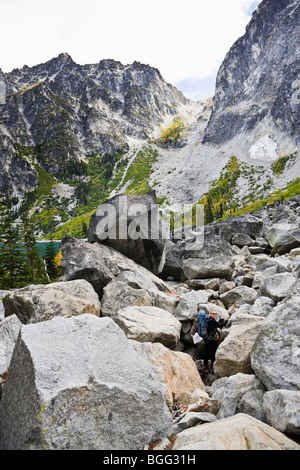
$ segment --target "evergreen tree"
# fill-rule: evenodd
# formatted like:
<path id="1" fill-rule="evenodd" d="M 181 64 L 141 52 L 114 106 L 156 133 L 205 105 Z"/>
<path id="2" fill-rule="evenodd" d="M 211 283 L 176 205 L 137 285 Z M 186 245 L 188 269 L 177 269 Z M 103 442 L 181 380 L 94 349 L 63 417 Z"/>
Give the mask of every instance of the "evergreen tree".
<path id="1" fill-rule="evenodd" d="M 82 234 L 84 237 L 88 237 L 89 230 L 86 223 L 83 220 L 82 223 Z"/>
<path id="2" fill-rule="evenodd" d="M 23 218 L 23 223 L 19 225 L 19 230 L 15 221 L 15 215 L 12 206 L 12 200 L 6 195 L 0 202 L 0 288 L 6 289 L 23 287 L 31 283 L 46 283 L 50 280 L 48 280 L 43 260 L 39 256 L 36 245 L 36 239 L 33 231 L 27 218 Z"/>
<path id="3" fill-rule="evenodd" d="M 212 202 L 210 197 L 205 196 L 204 204 L 204 210 L 205 224 L 209 224 L 214 221 L 214 216 L 212 206 Z"/>
<path id="4" fill-rule="evenodd" d="M 0 210 L 1 210 L 0 223 L 0 276 L 1 274 L 0 283 L 3 289 L 21 287 L 24 285 L 24 254 L 21 249 L 20 240 L 18 230 L 14 225 L 13 211 L 11 201 L 7 195 L 3 201 L 2 199 Z"/>
<path id="5" fill-rule="evenodd" d="M 51 280 L 55 280 L 57 278 L 58 274 L 57 266 L 55 262 L 56 251 L 54 243 L 52 239 L 51 240 L 47 245 L 46 253 L 44 257 L 47 269 L 47 272 Z"/>
<path id="6" fill-rule="evenodd" d="M 36 243 L 36 238 L 31 226 L 26 216 L 23 220 L 23 237 L 25 252 L 24 280 L 26 283 L 47 283 L 48 281 L 45 266 L 43 261 L 39 255 Z"/>

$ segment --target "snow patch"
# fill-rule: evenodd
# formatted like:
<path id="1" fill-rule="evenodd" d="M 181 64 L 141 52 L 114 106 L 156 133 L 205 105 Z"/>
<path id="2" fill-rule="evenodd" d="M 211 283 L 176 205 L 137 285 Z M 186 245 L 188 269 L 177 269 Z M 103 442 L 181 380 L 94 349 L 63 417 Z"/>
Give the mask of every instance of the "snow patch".
<path id="1" fill-rule="evenodd" d="M 277 143 L 273 140 L 267 135 L 265 135 L 257 141 L 252 145 L 249 151 L 249 157 L 254 160 L 257 160 L 265 162 L 272 162 L 276 160 L 279 156 L 277 152 Z"/>

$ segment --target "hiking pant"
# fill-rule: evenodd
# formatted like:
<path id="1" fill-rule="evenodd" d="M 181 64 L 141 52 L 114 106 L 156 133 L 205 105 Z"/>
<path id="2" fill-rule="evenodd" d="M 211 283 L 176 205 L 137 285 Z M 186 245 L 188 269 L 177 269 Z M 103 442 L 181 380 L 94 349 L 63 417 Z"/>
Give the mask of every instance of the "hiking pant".
<path id="1" fill-rule="evenodd" d="M 205 341 L 205 349 L 204 366 L 207 366 L 210 359 L 211 363 L 211 367 L 212 367 L 215 360 L 215 356 L 217 348 L 220 342 L 213 340 L 210 341 Z"/>

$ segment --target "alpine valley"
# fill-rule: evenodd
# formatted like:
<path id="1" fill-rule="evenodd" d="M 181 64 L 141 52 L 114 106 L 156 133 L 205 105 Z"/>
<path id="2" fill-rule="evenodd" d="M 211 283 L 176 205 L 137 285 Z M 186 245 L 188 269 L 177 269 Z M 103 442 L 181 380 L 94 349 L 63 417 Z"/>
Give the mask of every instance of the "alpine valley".
<path id="1" fill-rule="evenodd" d="M 300 153 L 300 0 L 263 0 L 255 11 L 243 37 L 237 40 L 225 57 L 217 75 L 215 95 L 199 102 L 191 101 L 165 81 L 157 69 L 136 62 L 127 66 L 113 60 L 101 60 L 99 64 L 77 65 L 66 52 L 45 63 L 0 74 L 0 88 L 5 83 L 5 96 L 0 95 L 0 192 L 0 266 L 0 450 L 103 450 L 103 465 L 171 464 L 195 464 L 201 450 L 300 450 Z M 195 230 L 195 209 L 182 232 L 174 221 L 182 223 L 182 212 L 169 221 L 172 230 L 164 232 L 163 212 L 188 203 L 204 209 L 204 230 Z M 207 337 L 195 322 L 199 312 L 206 313 Z M 37 237 L 51 249 L 43 257 L 36 253 Z M 52 250 L 54 243 L 44 240 L 55 239 L 60 247 L 56 257 Z M 127 451 L 148 451 L 131 457 Z"/>
<path id="2" fill-rule="evenodd" d="M 37 237 L 61 239 L 65 234 L 86 239 L 90 216 L 99 205 L 113 195 L 124 193 L 136 194 L 155 190 L 159 203 L 205 203 L 206 223 L 237 213 L 263 206 L 274 199 L 285 199 L 299 193 L 300 81 L 300 53 L 299 44 L 300 10 L 299 0 L 264 0 L 254 13 L 244 35 L 235 42 L 227 54 L 218 72 L 214 96 L 198 102 L 191 101 L 173 86 L 165 82 L 158 69 L 136 62 L 127 66 L 113 60 L 101 60 L 98 64 L 79 65 L 66 53 L 34 67 L 25 66 L 8 73 L 0 72 L 0 81 L 5 84 L 5 96 L 0 107 L 0 194 L 8 193 L 13 204 L 16 222 L 26 214 L 34 228 Z"/>

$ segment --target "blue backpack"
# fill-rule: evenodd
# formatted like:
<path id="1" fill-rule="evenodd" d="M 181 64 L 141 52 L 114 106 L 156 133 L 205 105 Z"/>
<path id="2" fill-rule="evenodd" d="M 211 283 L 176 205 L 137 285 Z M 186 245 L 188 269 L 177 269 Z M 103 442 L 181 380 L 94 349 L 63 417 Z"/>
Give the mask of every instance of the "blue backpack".
<path id="1" fill-rule="evenodd" d="M 206 339 L 208 335 L 207 330 L 207 321 L 210 317 L 203 311 L 199 311 L 198 316 L 199 325 L 198 326 L 198 335 L 204 339 Z"/>

